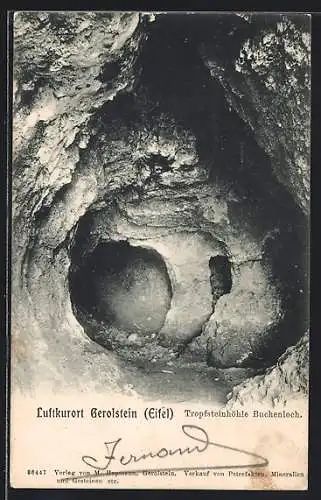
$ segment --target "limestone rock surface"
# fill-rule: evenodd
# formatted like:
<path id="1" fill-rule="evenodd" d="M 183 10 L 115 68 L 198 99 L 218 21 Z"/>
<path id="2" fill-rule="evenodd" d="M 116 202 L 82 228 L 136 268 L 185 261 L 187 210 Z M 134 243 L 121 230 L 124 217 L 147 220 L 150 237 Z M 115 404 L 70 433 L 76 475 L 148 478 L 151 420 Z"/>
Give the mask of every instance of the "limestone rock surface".
<path id="1" fill-rule="evenodd" d="M 264 375 L 259 375 L 245 381 L 241 384 L 236 386 L 228 397 L 227 409 L 248 404 L 258 405 L 263 403 L 272 407 L 280 404 L 283 405 L 289 400 L 299 400 L 307 397 L 309 390 L 309 335 L 306 333 L 295 346 L 290 347 L 279 359 L 276 365 L 268 369 Z"/>
<path id="2" fill-rule="evenodd" d="M 250 21 L 232 15 L 228 32 L 242 35 L 234 52 L 227 51 L 224 65 L 212 42 L 213 25 L 195 34 L 188 19 L 171 29 L 160 15 L 153 19 L 137 12 L 87 13 L 18 12 L 14 20 L 14 64 L 12 226 L 12 336 L 13 382 L 20 386 L 32 388 L 52 380 L 57 391 L 72 386 L 88 391 L 120 390 L 138 366 L 163 364 L 180 368 L 180 363 L 207 363 L 212 368 L 249 367 L 251 376 L 256 367 L 274 363 L 287 347 L 295 344 L 307 327 L 301 319 L 307 283 L 304 250 L 308 209 L 309 41 L 307 31 L 285 17 L 253 32 Z M 172 289 L 170 306 L 159 332 L 126 331 L 114 325 L 103 324 L 81 311 L 70 292 L 70 274 L 81 268 L 100 243 L 121 242 L 157 252 L 166 267 Z M 287 373 L 300 374 L 302 363 L 306 363 L 307 341 L 292 347 L 291 363 L 285 362 Z M 229 274 L 217 280 L 218 295 L 213 291 L 210 261 L 217 256 L 224 259 Z M 217 27 L 224 42 L 226 24 L 218 19 Z M 274 66 L 276 52 L 281 54 L 278 68 Z M 179 386 L 189 385 L 185 372 Z M 267 373 L 260 386 L 265 387 L 269 380 Z"/>

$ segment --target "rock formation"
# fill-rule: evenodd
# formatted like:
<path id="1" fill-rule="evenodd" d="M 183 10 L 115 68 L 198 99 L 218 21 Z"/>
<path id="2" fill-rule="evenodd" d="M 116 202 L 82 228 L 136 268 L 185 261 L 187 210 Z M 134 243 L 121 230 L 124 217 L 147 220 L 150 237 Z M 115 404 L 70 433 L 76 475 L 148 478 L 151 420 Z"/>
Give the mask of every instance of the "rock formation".
<path id="1" fill-rule="evenodd" d="M 14 61 L 12 227 L 12 325 L 14 380 L 19 386 L 32 388 L 44 380 L 53 381 L 57 390 L 73 385 L 91 390 L 113 390 L 122 386 L 132 366 L 186 366 L 190 372 L 197 363 L 219 369 L 241 368 L 262 370 L 273 365 L 288 347 L 297 343 L 288 370 L 301 372 L 308 343 L 300 340 L 307 327 L 307 249 L 309 177 L 309 33 L 304 18 L 271 17 L 263 22 L 240 16 L 164 15 L 155 16 L 136 13 L 20 13 L 14 15 Z M 275 380 L 289 397 L 282 378 L 275 374 Z M 269 374 L 260 377 L 260 387 L 268 383 Z M 235 397 L 245 398 L 242 384 Z M 250 387 L 258 386 L 255 378 L 249 381 Z"/>
<path id="2" fill-rule="evenodd" d="M 272 407 L 280 404 L 284 404 L 289 400 L 294 400 L 303 398 L 308 395 L 309 377 L 309 335 L 305 334 L 296 345 L 289 348 L 286 351 L 279 359 L 276 365 L 268 369 L 264 375 L 258 375 L 246 381 L 234 388 L 228 396 L 227 408 L 234 408 L 239 405 L 250 404 L 248 403 L 257 405 L 263 402 Z"/>

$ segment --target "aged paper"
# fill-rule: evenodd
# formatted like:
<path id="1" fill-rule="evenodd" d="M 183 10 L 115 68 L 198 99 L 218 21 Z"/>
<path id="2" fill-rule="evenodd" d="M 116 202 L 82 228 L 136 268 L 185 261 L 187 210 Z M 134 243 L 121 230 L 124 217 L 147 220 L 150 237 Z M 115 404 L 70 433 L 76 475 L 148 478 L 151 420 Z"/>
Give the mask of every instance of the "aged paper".
<path id="1" fill-rule="evenodd" d="M 310 128 L 310 16 L 294 14 L 222 13 L 29 11 L 13 13 L 12 100 L 12 194 L 10 486 L 21 488 L 299 490 L 308 489 L 308 410 L 309 374 L 308 299 Z"/>

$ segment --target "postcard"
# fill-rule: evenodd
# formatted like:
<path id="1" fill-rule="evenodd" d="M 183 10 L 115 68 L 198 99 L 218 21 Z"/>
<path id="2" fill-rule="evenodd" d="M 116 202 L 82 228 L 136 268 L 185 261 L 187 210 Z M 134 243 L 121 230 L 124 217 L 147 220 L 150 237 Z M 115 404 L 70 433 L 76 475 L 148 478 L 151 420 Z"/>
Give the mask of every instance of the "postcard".
<path id="1" fill-rule="evenodd" d="M 12 122 L 10 278 L 10 485 L 17 488 L 261 490 L 306 490 L 308 486 L 309 304 L 309 220 L 310 210 L 311 20 L 308 14 L 286 13 L 231 12 L 45 11 L 11 12 L 12 48 L 10 85 Z"/>

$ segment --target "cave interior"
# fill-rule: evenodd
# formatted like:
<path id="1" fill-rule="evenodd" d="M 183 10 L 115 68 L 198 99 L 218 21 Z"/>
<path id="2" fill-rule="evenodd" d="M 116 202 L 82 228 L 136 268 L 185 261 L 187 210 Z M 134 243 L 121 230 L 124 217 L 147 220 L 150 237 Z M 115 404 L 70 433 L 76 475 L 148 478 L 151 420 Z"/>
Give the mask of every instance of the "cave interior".
<path id="1" fill-rule="evenodd" d="M 202 363 L 215 367 L 250 367 L 259 371 L 273 364 L 286 348 L 296 342 L 306 327 L 305 300 L 307 283 L 306 254 L 307 226 L 305 218 L 286 189 L 274 176 L 269 158 L 256 142 L 252 131 L 229 106 L 221 86 L 211 77 L 201 57 L 203 43 L 215 40 L 218 53 L 226 58 L 227 65 L 249 30 L 259 29 L 258 23 L 250 27 L 240 18 L 237 31 L 232 29 L 230 18 L 218 15 L 214 23 L 203 15 L 199 21 L 173 16 L 162 16 L 147 27 L 147 39 L 136 62 L 138 77 L 131 91 L 122 93 L 96 113 L 92 121 L 95 134 L 81 161 L 84 165 L 92 161 L 93 150 L 97 162 L 108 164 L 108 141 L 130 141 L 133 150 L 138 141 L 143 152 L 138 158 L 130 151 L 123 161 L 134 165 L 133 180 L 114 185 L 79 221 L 74 231 L 70 251 L 69 287 L 74 314 L 90 338 L 105 348 L 116 352 L 126 360 L 145 367 L 152 363 Z M 183 131 L 189 131 L 174 148 L 190 148 L 189 137 L 194 137 L 192 159 L 175 166 L 175 156 L 161 147 L 148 151 L 148 141 L 164 135 L 163 143 L 173 141 Z M 121 68 L 108 64 L 100 76 L 107 84 L 111 82 Z M 215 212 L 224 203 L 225 216 L 217 224 Z M 213 214 L 205 215 L 205 203 L 214 205 Z"/>

